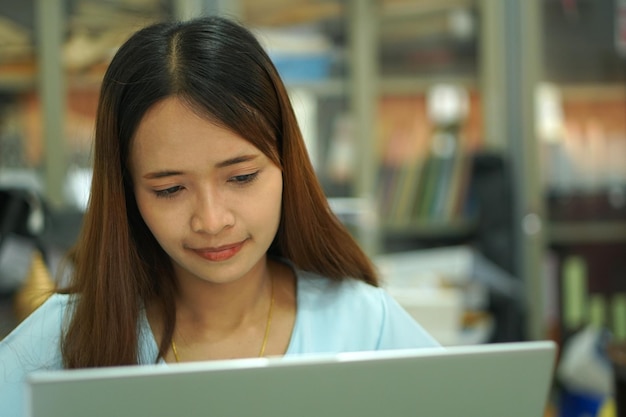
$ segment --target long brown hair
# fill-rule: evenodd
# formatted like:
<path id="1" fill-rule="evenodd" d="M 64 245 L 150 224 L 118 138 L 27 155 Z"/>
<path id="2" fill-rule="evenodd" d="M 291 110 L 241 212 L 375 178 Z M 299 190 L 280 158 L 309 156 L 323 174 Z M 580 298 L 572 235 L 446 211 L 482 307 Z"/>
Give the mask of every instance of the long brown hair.
<path id="1" fill-rule="evenodd" d="M 163 316 L 164 330 L 159 346 L 159 357 L 167 351 L 175 327 L 174 282 L 171 263 L 142 220 L 136 204 L 128 168 L 128 154 L 134 133 L 145 112 L 159 100 L 174 95 L 184 100 L 197 112 L 248 140 L 268 156 L 283 172 L 282 219 L 268 255 L 287 258 L 299 268 L 319 273 L 335 280 L 350 278 L 378 285 L 374 267 L 348 232 L 331 211 L 311 164 L 285 88 L 272 62 L 252 34 L 240 25 L 220 17 L 205 17 L 184 22 L 160 23 L 141 29 L 122 45 L 111 62 L 103 79 L 96 120 L 93 177 L 90 200 L 81 234 L 72 255 L 73 277 L 67 292 L 76 294 L 69 325 L 61 343 L 64 365 L 69 368 L 134 364 L 138 361 L 138 319 L 142 306 L 149 300 L 158 302 Z"/>

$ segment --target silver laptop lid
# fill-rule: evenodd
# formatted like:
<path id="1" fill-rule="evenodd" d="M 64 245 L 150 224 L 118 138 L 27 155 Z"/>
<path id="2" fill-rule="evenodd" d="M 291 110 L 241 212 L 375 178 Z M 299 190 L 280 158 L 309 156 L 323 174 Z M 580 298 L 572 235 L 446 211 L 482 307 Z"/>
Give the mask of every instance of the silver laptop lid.
<path id="1" fill-rule="evenodd" d="M 276 358 L 265 358 L 164 365 L 119 367 L 33 373 L 28 380 L 28 409 L 31 417 L 68 417 L 209 416 L 213 417 L 252 416 L 292 417 L 347 416 L 372 417 L 388 416 L 465 417 L 543 417 L 552 378 L 556 349 L 555 343 L 541 341 L 428 349 L 367 352 Z"/>

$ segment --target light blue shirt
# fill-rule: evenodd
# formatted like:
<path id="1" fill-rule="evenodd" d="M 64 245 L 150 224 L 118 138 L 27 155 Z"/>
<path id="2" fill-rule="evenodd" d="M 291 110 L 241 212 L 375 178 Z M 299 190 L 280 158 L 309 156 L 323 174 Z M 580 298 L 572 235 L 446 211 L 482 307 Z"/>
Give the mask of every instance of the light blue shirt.
<path id="1" fill-rule="evenodd" d="M 297 271 L 297 307 L 296 320 L 286 355 L 396 349 L 441 346 L 384 290 L 353 279 L 336 282 L 309 272 Z M 55 370 L 62 369 L 62 360 L 59 345 L 69 299 L 67 295 L 55 294 L 5 338 L 0 343 L 0 415 L 4 417 L 23 417 L 25 402 L 25 379 L 27 374 L 36 370 L 48 369 Z M 139 364 L 150 364 L 155 362 L 158 351 L 157 343 L 152 333 L 145 314 L 141 314 L 139 325 Z"/>

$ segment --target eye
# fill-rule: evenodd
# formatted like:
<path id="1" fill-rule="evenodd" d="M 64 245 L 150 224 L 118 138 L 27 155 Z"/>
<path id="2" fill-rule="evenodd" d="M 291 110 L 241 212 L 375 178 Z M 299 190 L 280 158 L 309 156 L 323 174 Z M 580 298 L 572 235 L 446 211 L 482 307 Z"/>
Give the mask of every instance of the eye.
<path id="1" fill-rule="evenodd" d="M 166 189 L 160 190 L 154 190 L 154 194 L 158 197 L 161 198 L 173 198 L 177 193 L 183 189 L 183 187 L 181 186 L 174 186 Z"/>
<path id="2" fill-rule="evenodd" d="M 243 185 L 248 184 L 255 180 L 258 177 L 259 171 L 256 171 L 256 172 L 248 174 L 234 176 L 228 179 L 228 182 L 234 183 L 238 185 Z"/>

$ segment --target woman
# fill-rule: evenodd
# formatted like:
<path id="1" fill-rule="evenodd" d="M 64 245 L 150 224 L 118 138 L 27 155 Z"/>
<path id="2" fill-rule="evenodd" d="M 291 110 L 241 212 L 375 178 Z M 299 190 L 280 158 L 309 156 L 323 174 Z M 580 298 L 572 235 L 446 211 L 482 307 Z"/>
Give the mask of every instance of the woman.
<path id="1" fill-rule="evenodd" d="M 20 415 L 24 375 L 35 369 L 76 368 L 315 353 L 438 346 L 436 342 L 385 292 L 377 287 L 378 280 L 372 264 L 330 210 L 311 165 L 285 88 L 270 60 L 251 33 L 235 23 L 215 16 L 179 23 L 160 23 L 138 31 L 120 48 L 110 64 L 103 81 L 96 122 L 94 170 L 90 201 L 79 241 L 72 255 L 73 275 L 71 286 L 50 299 L 0 344 L 0 404 L 9 405 L 10 415 Z"/>

